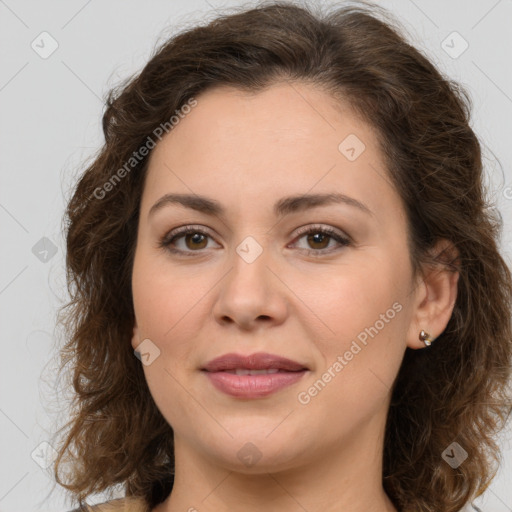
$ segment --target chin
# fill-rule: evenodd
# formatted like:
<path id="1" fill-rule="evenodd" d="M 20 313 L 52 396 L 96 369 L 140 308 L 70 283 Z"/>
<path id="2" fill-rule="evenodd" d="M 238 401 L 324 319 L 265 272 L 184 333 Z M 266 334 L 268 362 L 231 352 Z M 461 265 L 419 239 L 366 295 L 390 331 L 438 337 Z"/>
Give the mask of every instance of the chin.
<path id="1" fill-rule="evenodd" d="M 228 470 L 243 474 L 252 475 L 274 473 L 290 469 L 299 465 L 304 459 L 304 454 L 297 446 L 290 450 L 283 451 L 283 446 L 280 447 L 261 445 L 247 441 L 234 451 L 231 445 L 222 450 L 211 455 L 218 460 L 219 465 L 223 466 Z"/>
<path id="2" fill-rule="evenodd" d="M 209 458 L 228 470 L 244 474 L 260 474 L 286 470 L 305 462 L 308 452 L 315 452 L 315 446 L 305 446 L 304 439 L 297 435 L 293 435 L 284 429 L 280 432 L 280 427 L 276 428 L 280 421 L 273 423 L 272 428 L 267 428 L 267 422 L 264 429 L 257 426 L 246 426 L 243 431 L 227 429 L 231 432 L 236 432 L 231 439 L 227 434 L 220 437 L 205 439 L 193 442 L 196 447 L 203 447 L 205 454 L 208 453 Z"/>

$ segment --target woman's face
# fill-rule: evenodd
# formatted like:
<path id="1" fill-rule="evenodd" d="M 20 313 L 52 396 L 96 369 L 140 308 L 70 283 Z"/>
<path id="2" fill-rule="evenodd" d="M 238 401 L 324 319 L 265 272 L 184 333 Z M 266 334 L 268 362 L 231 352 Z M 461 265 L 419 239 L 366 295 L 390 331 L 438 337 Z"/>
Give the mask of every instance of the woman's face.
<path id="1" fill-rule="evenodd" d="M 407 346 L 419 348 L 414 313 L 416 290 L 407 243 L 405 214 L 399 197 L 387 176 L 374 132 L 348 109 L 336 108 L 330 96 L 308 84 L 278 84 L 253 96 L 227 87 L 212 89 L 197 97 L 197 105 L 159 142 L 151 154 L 141 207 L 132 280 L 136 324 L 131 345 L 142 352 L 143 367 L 150 391 L 160 411 L 174 430 L 177 453 L 189 453 L 236 471 L 257 472 L 289 468 L 343 453 L 376 465 L 381 444 L 391 388 Z M 168 201 L 151 211 L 165 194 L 192 196 L 184 202 Z M 241 360 L 225 359 L 216 366 L 208 363 L 226 354 L 243 356 Z M 287 366 L 278 358 L 293 360 L 297 365 Z M 175 233 L 188 225 L 191 233 Z M 268 356 L 243 360 L 256 353 Z M 250 368 L 260 370 L 259 374 L 247 374 Z M 206 200 L 216 205 L 207 209 Z"/>

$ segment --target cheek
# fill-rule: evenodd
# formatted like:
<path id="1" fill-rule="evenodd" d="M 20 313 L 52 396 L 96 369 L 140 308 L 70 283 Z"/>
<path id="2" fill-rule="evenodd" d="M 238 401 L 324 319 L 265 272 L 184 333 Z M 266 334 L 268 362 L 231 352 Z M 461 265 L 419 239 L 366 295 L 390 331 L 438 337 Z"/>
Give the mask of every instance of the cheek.
<path id="1" fill-rule="evenodd" d="M 377 328 L 382 331 L 387 330 L 392 323 L 399 324 L 395 321 L 399 315 L 398 309 L 403 308 L 404 290 L 408 289 L 404 274 L 400 275 L 396 269 L 400 267 L 391 263 L 376 264 L 374 260 L 365 264 L 362 259 L 358 263 L 331 273 L 328 282 L 319 290 L 317 280 L 304 284 L 301 293 L 309 307 L 317 313 L 323 324 L 322 333 L 325 338 L 344 340 L 355 337 L 361 332 L 377 323 Z M 396 302 L 400 305 L 393 307 Z M 385 319 L 380 320 L 383 314 Z"/>
<path id="2" fill-rule="evenodd" d="M 169 272 L 170 266 L 162 253 L 150 254 L 150 249 L 141 248 L 136 252 L 132 276 L 132 290 L 135 310 L 139 323 L 156 338 L 162 340 L 168 332 L 170 335 L 175 327 L 191 307 L 191 303 L 197 300 L 198 291 L 196 286 L 191 286 L 190 281 L 180 277 L 180 272 Z"/>
<path id="3" fill-rule="evenodd" d="M 188 283 L 179 283 L 179 279 L 173 278 L 172 283 L 168 287 L 162 279 L 153 282 L 150 280 L 142 281 L 139 286 L 134 285 L 133 289 L 135 309 L 139 327 L 140 337 L 151 339 L 159 348 L 163 352 L 172 356 L 171 360 L 184 353 L 191 344 L 187 340 L 193 339 L 196 335 L 197 323 L 188 321 L 194 313 L 201 296 L 198 290 L 187 292 Z"/>
<path id="4" fill-rule="evenodd" d="M 324 418 L 327 410 L 330 421 L 336 428 L 335 436 L 344 435 L 361 425 L 387 405 L 393 382 L 398 372 L 406 348 L 404 329 L 406 322 L 407 309 L 397 285 L 397 277 L 390 269 L 380 268 L 373 271 L 366 269 L 333 279 L 333 286 L 328 294 L 323 295 L 322 321 L 329 327 L 322 330 L 327 335 L 314 337 L 320 363 L 314 378 L 299 390 L 302 394 L 298 399 L 303 412 L 312 418 Z"/>
<path id="5" fill-rule="evenodd" d="M 179 275 L 169 276 L 154 260 L 139 253 L 134 262 L 134 269 L 132 277 L 132 290 L 138 330 L 137 339 L 131 344 L 136 345 L 146 339 L 151 340 L 154 357 L 149 364 L 142 366 L 150 393 L 158 408 L 169 424 L 175 429 L 183 418 L 198 417 L 202 412 L 188 394 L 182 373 L 192 364 L 193 340 L 197 338 L 197 323 L 189 321 L 197 312 L 198 301 L 207 290 L 190 285 L 190 280 L 179 279 Z"/>
<path id="6" fill-rule="evenodd" d="M 318 372 L 330 371 L 337 376 L 330 387 L 334 393 L 330 399 L 357 407 L 358 400 L 368 400 L 367 395 L 372 393 L 381 400 L 389 390 L 399 368 L 406 346 L 406 327 L 408 319 L 407 296 L 408 285 L 405 262 L 394 263 L 391 258 L 386 262 L 380 259 L 380 264 L 371 263 L 366 265 L 360 259 L 360 264 L 349 267 L 351 271 L 334 273 L 329 286 L 325 294 L 317 294 L 317 306 L 323 326 L 321 331 L 313 333 L 322 367 Z M 343 395 L 342 390 L 350 390 L 350 396 Z"/>

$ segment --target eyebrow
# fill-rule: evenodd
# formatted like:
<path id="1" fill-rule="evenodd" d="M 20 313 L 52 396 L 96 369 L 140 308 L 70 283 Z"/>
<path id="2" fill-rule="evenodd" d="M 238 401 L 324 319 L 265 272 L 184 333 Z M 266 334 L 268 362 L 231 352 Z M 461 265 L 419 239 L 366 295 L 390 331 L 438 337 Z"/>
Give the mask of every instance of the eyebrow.
<path id="1" fill-rule="evenodd" d="M 278 217 L 321 206 L 332 204 L 344 204 L 354 207 L 367 214 L 374 215 L 372 211 L 364 204 L 357 200 L 344 194 L 338 193 L 328 193 L 326 194 L 313 194 L 289 196 L 282 198 L 275 203 L 274 208 L 274 213 Z M 194 194 L 185 194 L 169 193 L 161 197 L 151 208 L 149 212 L 148 217 L 153 215 L 157 211 L 168 205 L 178 204 L 205 214 L 213 216 L 221 216 L 225 214 L 225 208 L 217 201 L 207 197 Z"/>

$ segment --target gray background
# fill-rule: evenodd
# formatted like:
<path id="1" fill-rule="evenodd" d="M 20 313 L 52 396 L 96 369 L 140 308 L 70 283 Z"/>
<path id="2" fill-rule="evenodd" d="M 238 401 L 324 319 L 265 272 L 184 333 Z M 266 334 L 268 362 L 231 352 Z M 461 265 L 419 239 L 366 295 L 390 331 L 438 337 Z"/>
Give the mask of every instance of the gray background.
<path id="1" fill-rule="evenodd" d="M 103 98 L 109 88 L 142 67 L 156 44 L 177 30 L 217 15 L 215 10 L 240 5 L 237 1 L 223 3 L 212 0 L 155 1 L 150 2 L 79 0 L 37 2 L 33 1 L 0 0 L 0 48 L 2 63 L 0 71 L 1 147 L 0 225 L 2 237 L 0 275 L 0 336 L 2 351 L 0 369 L 0 512 L 63 511 L 70 509 L 59 488 L 45 501 L 53 482 L 50 472 L 39 466 L 53 453 L 44 443 L 49 440 L 57 420 L 61 424 L 67 417 L 57 415 L 65 397 L 55 396 L 55 345 L 60 341 L 54 329 L 56 310 L 65 300 L 64 247 L 61 226 L 65 202 L 75 178 L 102 143 L 101 122 Z M 468 88 L 474 103 L 472 125 L 486 147 L 484 156 L 491 196 L 505 219 L 502 246 L 509 262 L 512 248 L 512 130 L 511 126 L 512 104 L 512 0 L 465 1 L 461 0 L 385 0 L 380 3 L 396 14 L 408 30 L 414 44 L 425 51 L 442 70 Z M 499 438 L 503 453 L 503 466 L 484 496 L 475 502 L 486 512 L 512 511 L 512 449 L 510 428 Z M 57 43 L 57 50 L 47 55 Z"/>

